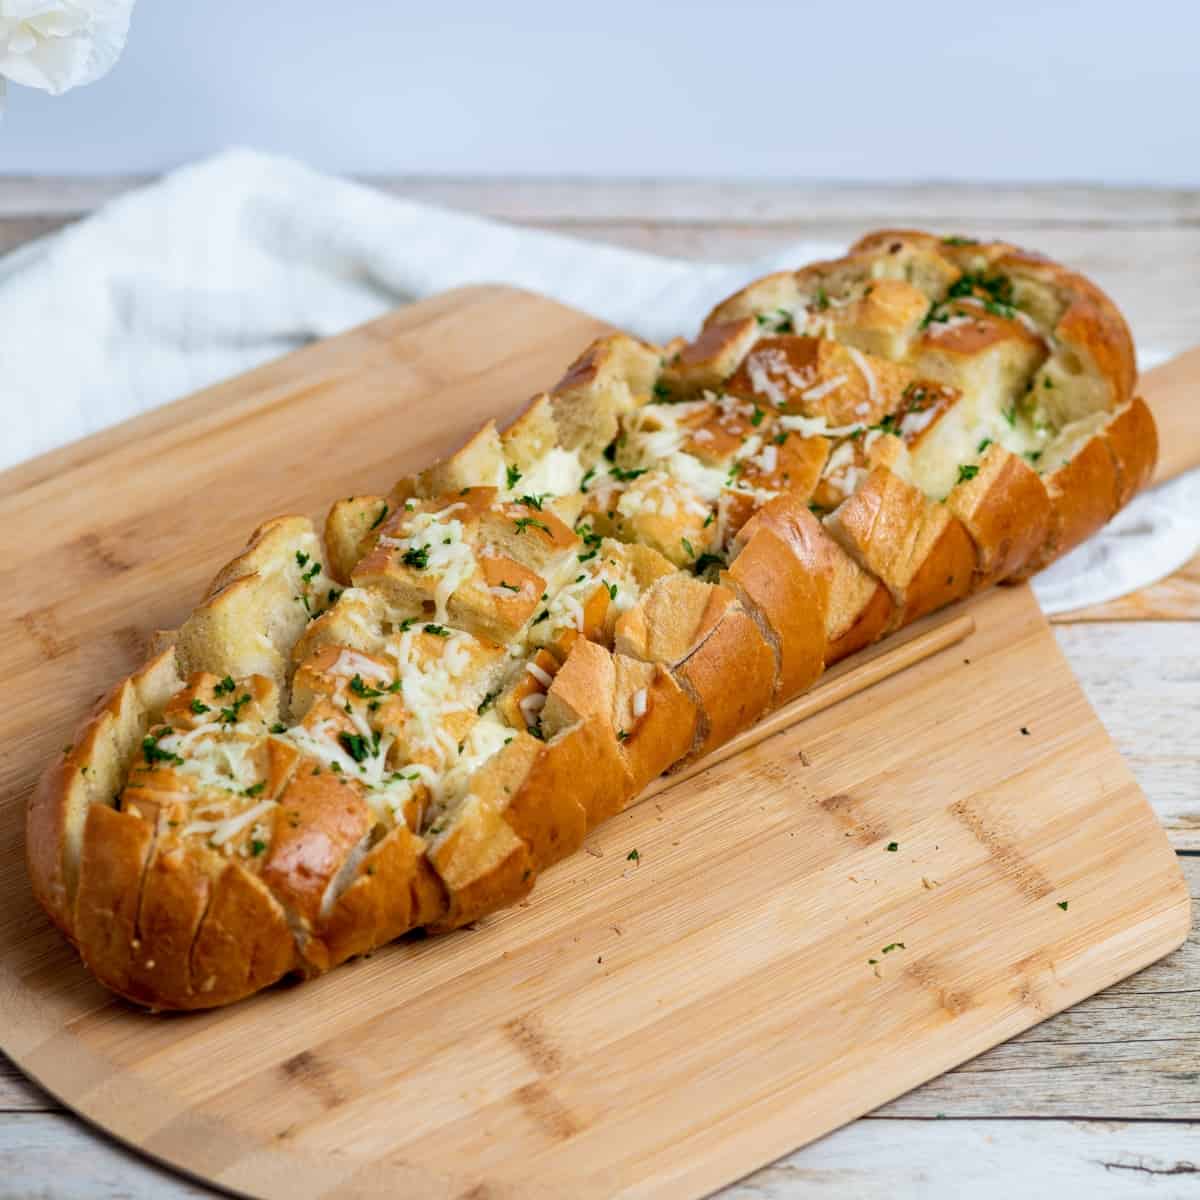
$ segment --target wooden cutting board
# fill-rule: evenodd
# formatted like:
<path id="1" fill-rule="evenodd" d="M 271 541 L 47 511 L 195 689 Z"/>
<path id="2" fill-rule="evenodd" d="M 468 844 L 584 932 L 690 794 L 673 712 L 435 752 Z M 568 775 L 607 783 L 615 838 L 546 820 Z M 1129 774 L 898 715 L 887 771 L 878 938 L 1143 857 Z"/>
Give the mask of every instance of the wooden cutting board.
<path id="1" fill-rule="evenodd" d="M 22 865 L 22 809 L 37 774 L 94 695 L 139 661 L 148 629 L 174 624 L 260 517 L 291 510 L 319 513 L 336 496 L 381 488 L 550 382 L 599 325 L 551 302 L 512 290 L 478 287 L 418 305 L 0 476 L 0 1047 L 64 1103 L 131 1146 L 225 1188 L 261 1197 L 403 1196 L 493 1200 L 515 1197 L 702 1196 L 1141 968 L 1180 944 L 1190 924 L 1188 893 L 1161 828 L 1069 671 L 1027 587 L 993 591 L 966 606 L 976 625 L 968 639 L 642 802 L 590 836 L 585 852 L 547 872 L 528 903 L 447 938 L 404 941 L 299 988 L 280 987 L 224 1012 L 165 1017 L 136 1012 L 95 986 L 31 900 Z M 855 690 L 845 680 L 871 668 L 849 664 L 827 697 Z"/>

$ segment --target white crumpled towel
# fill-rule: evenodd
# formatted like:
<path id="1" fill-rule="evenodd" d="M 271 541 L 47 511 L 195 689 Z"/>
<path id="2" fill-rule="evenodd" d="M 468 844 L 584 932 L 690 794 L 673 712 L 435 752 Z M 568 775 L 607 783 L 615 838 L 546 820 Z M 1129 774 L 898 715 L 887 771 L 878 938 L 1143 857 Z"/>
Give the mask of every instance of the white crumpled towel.
<path id="1" fill-rule="evenodd" d="M 90 218 L 0 258 L 0 399 L 4 415 L 0 470 L 422 296 L 471 282 L 505 282 L 542 292 L 657 342 L 693 330 L 714 302 L 760 273 L 841 252 L 842 246 L 798 242 L 756 261 L 730 265 L 678 261 L 520 228 L 397 199 L 279 158 L 237 149 L 180 170 L 106 205 Z M 1187 561 L 1200 545 L 1200 471 L 1137 499 L 1106 531 L 1040 577 L 1035 586 L 1044 609 L 1052 613 L 1108 599 L 1159 579 Z"/>

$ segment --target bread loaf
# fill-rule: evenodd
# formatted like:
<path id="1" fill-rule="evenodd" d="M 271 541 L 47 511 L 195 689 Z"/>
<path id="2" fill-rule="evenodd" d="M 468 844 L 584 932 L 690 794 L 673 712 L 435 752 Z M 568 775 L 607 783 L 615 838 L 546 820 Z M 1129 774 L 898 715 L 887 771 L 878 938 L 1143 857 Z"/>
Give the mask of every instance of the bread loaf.
<path id="1" fill-rule="evenodd" d="M 289 974 L 314 975 L 415 928 L 449 931 L 523 898 L 538 877 L 661 773 L 704 754 L 811 685 L 829 665 L 948 602 L 1040 570 L 1102 525 L 1149 479 L 1156 458 L 1155 425 L 1135 390 L 1133 346 L 1121 314 L 1095 286 L 1065 268 L 1006 244 L 890 230 L 863 237 L 844 258 L 762 278 L 718 305 L 695 340 L 656 347 L 618 333 L 598 340 L 504 432 L 490 422 L 454 455 L 396 483 L 389 494 L 336 502 L 321 539 L 308 520 L 289 516 L 263 524 L 155 657 L 106 696 L 42 779 L 27 809 L 28 868 L 37 898 L 105 986 L 153 1009 L 196 1009 L 233 1002 Z"/>

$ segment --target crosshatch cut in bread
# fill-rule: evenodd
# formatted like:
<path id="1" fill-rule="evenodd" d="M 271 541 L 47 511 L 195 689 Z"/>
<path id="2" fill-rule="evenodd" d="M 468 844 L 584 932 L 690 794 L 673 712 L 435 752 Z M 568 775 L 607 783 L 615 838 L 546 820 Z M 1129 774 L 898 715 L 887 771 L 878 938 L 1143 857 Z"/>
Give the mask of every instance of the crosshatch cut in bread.
<path id="1" fill-rule="evenodd" d="M 456 453 L 378 494 L 335 502 L 321 535 L 305 517 L 279 517 L 260 526 L 179 628 L 160 637 L 156 656 L 104 697 L 39 783 L 27 810 L 27 862 L 36 897 L 101 982 L 126 998 L 154 1009 L 196 1009 L 231 1003 L 291 974 L 315 975 L 412 930 L 449 931 L 525 897 L 543 869 L 575 851 L 590 828 L 619 812 L 656 776 L 708 752 L 810 686 L 828 666 L 937 608 L 992 584 L 1028 578 L 1097 530 L 1150 479 L 1157 452 L 1154 422 L 1135 389 L 1131 335 L 1113 303 L 1082 276 L 1011 245 L 888 230 L 861 239 L 844 258 L 762 278 L 718 305 L 695 340 L 657 347 L 618 333 L 597 340 L 503 432 L 489 422 Z"/>

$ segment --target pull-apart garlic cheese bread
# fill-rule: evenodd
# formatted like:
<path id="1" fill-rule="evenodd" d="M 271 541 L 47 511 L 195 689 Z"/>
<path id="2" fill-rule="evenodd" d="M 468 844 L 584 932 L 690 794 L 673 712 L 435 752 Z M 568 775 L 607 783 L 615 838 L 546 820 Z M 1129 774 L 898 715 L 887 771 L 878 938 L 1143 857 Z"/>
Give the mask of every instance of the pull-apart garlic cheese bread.
<path id="1" fill-rule="evenodd" d="M 1008 245 L 890 230 L 866 237 L 844 258 L 766 277 L 718 305 L 695 340 L 656 347 L 617 333 L 597 341 L 503 433 L 490 422 L 458 452 L 377 496 L 356 496 L 333 505 L 321 540 L 307 519 L 286 516 L 263 525 L 156 656 L 104 699 L 39 785 L 28 810 L 28 861 L 37 897 L 99 979 L 116 992 L 156 1009 L 228 1004 L 291 973 L 316 974 L 416 928 L 451 930 L 524 897 L 542 870 L 577 849 L 590 828 L 623 809 L 654 777 L 715 747 L 812 684 L 827 666 L 937 608 L 999 581 L 1026 579 L 1102 526 L 1149 479 L 1157 452 L 1152 418 L 1134 393 L 1134 354 L 1125 322 L 1098 288 L 1062 267 Z"/>

